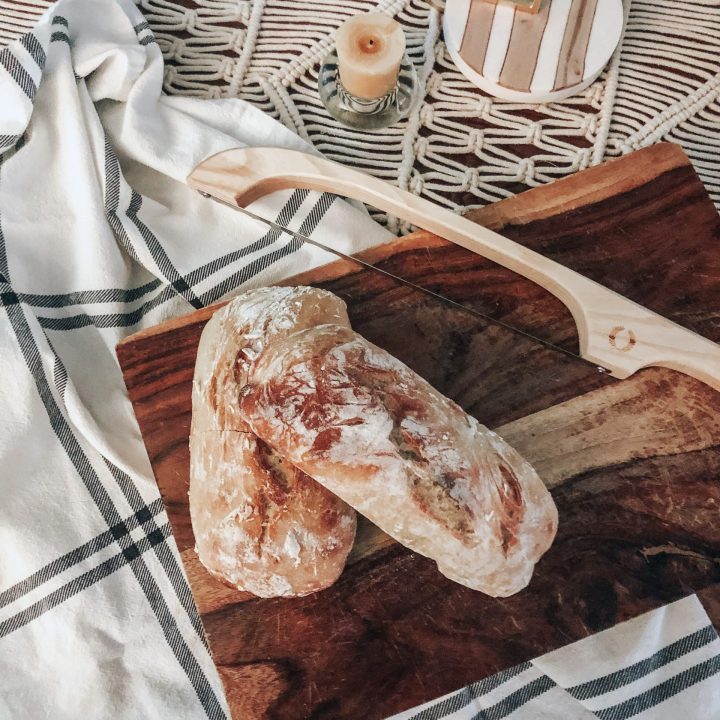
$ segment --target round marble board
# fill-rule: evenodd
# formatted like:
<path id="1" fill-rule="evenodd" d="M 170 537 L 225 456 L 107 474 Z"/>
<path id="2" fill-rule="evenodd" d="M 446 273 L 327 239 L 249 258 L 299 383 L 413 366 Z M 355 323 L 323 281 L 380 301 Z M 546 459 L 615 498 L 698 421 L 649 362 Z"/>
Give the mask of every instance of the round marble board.
<path id="1" fill-rule="evenodd" d="M 510 101 L 541 103 L 559 101 L 584 89 L 598 77 L 611 57 L 621 37 L 624 21 L 622 0 L 547 0 L 535 15 L 494 0 L 447 0 L 443 23 L 446 46 L 453 60 L 468 79 L 489 94 Z"/>

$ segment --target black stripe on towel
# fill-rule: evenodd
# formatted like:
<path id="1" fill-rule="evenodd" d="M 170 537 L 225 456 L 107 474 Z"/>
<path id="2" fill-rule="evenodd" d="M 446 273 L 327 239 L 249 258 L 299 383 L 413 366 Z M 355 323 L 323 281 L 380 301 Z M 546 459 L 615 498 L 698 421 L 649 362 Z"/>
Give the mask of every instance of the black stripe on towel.
<path id="1" fill-rule="evenodd" d="M 476 699 L 499 687 L 531 667 L 530 663 L 526 662 L 495 674 L 471 684 L 460 691 L 427 708 L 412 716 L 409 720 L 439 720 L 468 706 Z"/>
<path id="2" fill-rule="evenodd" d="M 164 507 L 160 498 L 148 504 L 130 516 L 119 522 L 82 545 L 50 562 L 21 581 L 0 592 L 0 608 L 5 607 L 31 592 L 76 565 L 91 557 L 98 552 L 111 544 L 120 537 L 129 533 L 136 528 L 144 524 L 151 518 L 163 512 Z"/>
<path id="3" fill-rule="evenodd" d="M 697 664 L 640 694 L 628 700 L 613 706 L 600 710 L 592 711 L 601 720 L 626 720 L 659 704 L 718 673 L 720 669 L 720 654 Z"/>
<path id="4" fill-rule="evenodd" d="M 158 295 L 135 310 L 125 313 L 91 315 L 86 313 L 56 318 L 44 317 L 38 317 L 38 321 L 42 328 L 47 330 L 62 331 L 72 330 L 84 327 L 93 326 L 100 328 L 112 328 L 129 327 L 138 323 L 147 313 L 166 302 L 177 297 L 177 293 L 169 285 L 165 285 Z"/>
<path id="5" fill-rule="evenodd" d="M 138 323 L 148 312 L 177 296 L 171 286 L 164 286 L 159 294 L 136 309 L 125 313 L 100 314 L 94 315 L 83 313 L 61 317 L 38 317 L 38 321 L 43 329 L 57 331 L 68 331 L 90 326 L 101 328 L 129 327 Z M 299 249 L 301 243 L 293 241 L 274 250 L 244 266 L 203 294 L 200 300 L 204 305 L 211 304 L 274 263 Z M 188 286 L 193 286 L 242 257 L 274 244 L 283 233 L 273 228 L 255 243 L 222 256 L 188 273 L 185 277 Z M 305 219 L 300 229 L 303 234 L 310 234 L 331 206 L 337 196 L 324 193 Z M 278 215 L 277 222 L 284 225 L 289 224 L 307 195 L 307 191 L 295 191 Z M 44 307 L 62 307 L 66 296 L 56 296 L 56 305 L 44 305 Z M 33 304 L 40 304 L 46 296 L 32 296 Z"/>
<path id="6" fill-rule="evenodd" d="M 137 214 L 142 204 L 142 196 L 131 189 L 131 198 L 126 215 L 138 231 L 162 276 L 176 292 L 186 299 L 196 309 L 203 307 L 194 292 L 173 265 L 159 241 L 146 225 L 141 221 Z M 105 141 L 105 215 L 114 233 L 123 247 L 134 260 L 141 264 L 139 255 L 118 214 L 120 198 L 121 177 L 119 163 L 106 136 Z"/>
<path id="7" fill-rule="evenodd" d="M 64 398 L 68 377 L 66 368 L 53 348 L 53 352 L 55 356 L 53 371 L 53 381 L 61 396 Z"/>
<path id="8" fill-rule="evenodd" d="M 253 243 L 216 258 L 209 262 L 190 272 L 186 277 L 191 284 L 195 285 L 238 260 L 253 254 L 270 246 L 278 240 L 283 233 L 275 228 L 269 228 L 265 235 Z M 295 190 L 281 209 L 275 221 L 279 225 L 287 226 L 292 220 L 310 192 L 306 190 Z"/>
<path id="9" fill-rule="evenodd" d="M 151 31 L 150 33 L 143 38 L 139 38 L 139 45 L 148 45 L 157 41 Z M 145 21 L 134 26 L 134 30 L 138 35 L 144 31 L 150 30 L 149 22 Z"/>
<path id="10" fill-rule="evenodd" d="M 189 282 L 195 285 L 238 260 L 270 246 L 278 240 L 283 233 L 275 228 L 270 228 L 265 235 L 255 242 L 219 257 L 192 271 L 187 276 Z M 279 225 L 287 226 L 292 220 L 310 192 L 306 190 L 295 190 L 281 209 L 275 221 Z"/>
<path id="11" fill-rule="evenodd" d="M 22 138 L 22 135 L 0 135 L 0 151 L 2 151 L 15 146 Z"/>
<path id="12" fill-rule="evenodd" d="M 59 30 L 52 33 L 50 40 L 52 42 L 63 42 L 70 45 L 70 37 L 63 31 Z M 59 15 L 55 15 L 52 20 L 52 25 L 54 26 L 58 25 L 63 26 L 67 29 L 69 29 L 69 24 L 66 18 Z"/>
<path id="13" fill-rule="evenodd" d="M 176 557 L 165 544 L 160 544 L 155 547 L 155 553 L 169 580 L 195 631 L 203 642 L 207 645 L 203 627 L 188 585 L 183 575 Z M 105 458 L 105 462 L 113 476 L 132 508 L 142 506 L 143 501 L 131 477 L 121 469 Z M 142 527 L 150 535 L 158 529 L 154 519 L 151 515 L 146 521 L 149 528 Z"/>
<path id="14" fill-rule="evenodd" d="M 8 261 L 5 240 L 2 227 L 1 216 L 0 219 L 0 276 L 4 282 L 10 276 L 9 273 Z M 2 183 L 2 158 L 0 158 L 0 183 Z"/>
<path id="15" fill-rule="evenodd" d="M 200 309 L 202 305 L 187 281 L 180 274 L 171 261 L 158 239 L 140 219 L 138 215 L 142 205 L 143 197 L 132 189 L 130 203 L 126 212 L 127 216 L 139 231 L 145 242 L 154 260 L 166 279 L 176 291 L 186 299 L 195 309 Z M 119 171 L 116 163 L 115 168 Z"/>
<path id="16" fill-rule="evenodd" d="M 622 669 L 585 683 L 567 689 L 572 696 L 581 701 L 612 691 L 629 684 L 649 674 L 682 656 L 710 643 L 718 637 L 713 625 L 709 625 L 668 645 L 647 658 Z"/>
<path id="17" fill-rule="evenodd" d="M 132 542 L 121 552 L 97 566 L 70 581 L 40 600 L 0 623 L 0 637 L 4 637 L 21 628 L 81 592 L 129 564 L 133 567 L 137 563 L 133 562 L 155 545 L 166 540 L 171 535 L 170 526 L 168 522 L 157 535 L 144 537 L 136 542 Z"/>
<path id="18" fill-rule="evenodd" d="M 501 720 L 541 695 L 557 686 L 553 680 L 545 675 L 530 682 L 509 695 L 494 705 L 483 710 L 476 717 L 480 720 Z"/>
<path id="19" fill-rule="evenodd" d="M 51 39 L 50 37 L 51 42 L 63 42 L 70 45 L 70 38 L 65 32 L 61 31 L 56 31 L 51 34 Z"/>
<path id="20" fill-rule="evenodd" d="M 302 242 L 293 236 L 292 240 L 281 247 L 272 251 L 248 264 L 225 279 L 200 297 L 204 305 L 209 305 L 217 301 L 233 289 L 240 286 L 247 281 L 265 270 L 279 260 L 295 252 L 302 246 Z M 305 235 L 310 235 L 330 208 L 338 196 L 324 193 L 319 198 L 317 202 L 302 222 L 298 232 Z M 278 223 L 286 225 L 290 223 Z"/>
<path id="21" fill-rule="evenodd" d="M 35 35 L 31 32 L 25 34 L 20 38 L 20 42 L 34 60 L 40 70 L 43 70 L 46 62 L 46 54 L 39 41 Z"/>
<path id="22" fill-rule="evenodd" d="M 133 260 L 142 265 L 135 249 L 117 213 L 120 200 L 120 175 L 118 162 L 106 136 L 104 146 L 104 177 L 105 181 L 104 194 L 104 206 L 106 218 L 113 232 L 123 248 Z"/>
<path id="23" fill-rule="evenodd" d="M 142 285 L 132 289 L 114 288 L 79 291 L 61 294 L 18 293 L 19 300 L 33 307 L 48 308 L 60 308 L 76 305 L 112 303 L 124 304 L 134 302 L 163 285 L 162 279 L 155 278 Z M 270 245 L 278 239 L 282 233 L 273 228 L 256 242 L 215 259 L 186 274 L 185 279 L 191 287 L 196 285 L 240 259 Z M 275 220 L 278 224 L 287 225 L 292 219 L 308 194 L 307 190 L 299 190 L 293 193 Z M 126 326 L 138 321 L 143 315 L 139 315 L 134 321 L 128 322 L 121 320 L 115 325 L 102 326 Z M 71 324 L 62 329 L 70 329 L 91 324 L 86 322 L 80 325 Z M 0 150 L 2 147 L 2 136 L 0 136 Z M 12 136 L 13 141 L 19 136 Z"/>
<path id="24" fill-rule="evenodd" d="M 16 295 L 8 290 L 0 293 L 0 300 L 5 307 L 14 333 L 48 416 L 49 421 L 63 448 L 108 525 L 112 526 L 121 521 L 119 514 L 101 481 L 57 404 L 55 400 L 43 368 L 39 349 L 35 342 L 31 329 Z M 137 580 L 154 612 L 168 644 L 191 683 L 208 717 L 214 720 L 226 717 L 219 700 L 193 653 L 187 645 L 157 583 L 150 573 L 140 551 L 140 542 L 157 544 L 165 539 L 155 530 L 136 544 L 126 535 L 116 539 L 122 550 L 116 563 L 123 557 L 130 565 Z M 74 592 L 58 591 L 50 595 L 58 601 L 47 607 L 47 598 L 31 606 L 38 615 L 63 601 L 83 588 L 73 581 Z M 17 627 L 18 615 L 0 625 L 0 631 L 11 631 Z M 120 567 L 112 563 L 104 577 Z M 86 583 L 95 576 L 91 570 L 87 575 Z M 32 620 L 36 615 L 30 615 L 26 622 Z M 0 282 L 5 282 L 5 278 L 0 278 Z"/>
<path id="25" fill-rule="evenodd" d="M 2 65 L 28 98 L 29 100 L 33 100 L 37 91 L 37 85 L 26 69 L 8 47 L 0 50 L 0 65 Z M 5 102 L 10 102 L 6 98 Z"/>
<path id="26" fill-rule="evenodd" d="M 75 305 L 113 303 L 126 304 L 139 299 L 148 293 L 158 288 L 162 283 L 161 279 L 157 278 L 133 289 L 113 288 L 73 292 L 62 294 L 46 294 L 18 293 L 19 300 L 33 307 L 50 308 L 60 308 Z"/>

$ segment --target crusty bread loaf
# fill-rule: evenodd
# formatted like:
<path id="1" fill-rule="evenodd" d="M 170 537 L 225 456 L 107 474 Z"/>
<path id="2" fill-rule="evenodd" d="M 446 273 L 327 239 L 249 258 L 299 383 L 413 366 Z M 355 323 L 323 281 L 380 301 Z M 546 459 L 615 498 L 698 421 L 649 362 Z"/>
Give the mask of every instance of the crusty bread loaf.
<path id="1" fill-rule="evenodd" d="M 435 560 L 441 572 L 453 580 L 494 596 L 509 596 L 528 584 L 536 562 L 549 547 L 557 529 L 557 512 L 551 496 L 531 466 L 510 446 L 392 356 L 353 332 L 345 315 L 337 310 L 320 325 L 295 327 L 264 342 L 242 361 L 241 416 L 263 440 L 289 461 L 328 488 L 401 543 Z M 281 306 L 314 297 L 319 306 L 329 295 L 316 289 L 270 289 Z"/>
<path id="2" fill-rule="evenodd" d="M 274 342 L 299 329 L 316 325 L 326 318 L 347 323 L 343 302 L 328 294 L 316 298 L 314 292 L 300 293 L 263 289 L 249 292 L 216 313 L 206 325 L 199 344 L 193 387 L 193 412 L 190 442 L 190 511 L 199 559 L 211 573 L 233 586 L 262 597 L 306 595 L 331 585 L 342 571 L 355 537 L 356 513 L 341 500 L 278 455 L 252 432 L 239 413 L 239 391 L 247 382 L 246 363 L 259 354 L 267 342 Z"/>

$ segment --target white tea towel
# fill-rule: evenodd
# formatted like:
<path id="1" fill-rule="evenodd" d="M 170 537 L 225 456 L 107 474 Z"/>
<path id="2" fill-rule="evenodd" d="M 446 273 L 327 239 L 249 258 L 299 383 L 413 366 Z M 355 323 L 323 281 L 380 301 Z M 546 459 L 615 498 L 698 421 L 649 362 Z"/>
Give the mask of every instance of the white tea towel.
<path id="1" fill-rule="evenodd" d="M 114 345 L 128 333 L 213 302 L 248 286 L 268 283 L 332 259 L 190 192 L 183 180 L 196 163 L 215 152 L 244 144 L 311 149 L 286 129 L 243 101 L 170 98 L 161 95 L 162 60 L 152 32 L 130 0 L 61 0 L 37 28 L 0 53 L 0 379 L 0 719 L 227 718 L 227 709 L 115 358 Z M 718 639 L 698 601 L 691 598 L 488 679 L 399 718 L 464 718 L 707 718 L 720 716 Z M 276 194 L 255 204 L 256 211 L 350 252 L 389 237 L 360 210 L 330 196 L 297 191 Z"/>
<path id="2" fill-rule="evenodd" d="M 181 566 L 114 354 L 115 343 L 131 332 L 219 300 L 245 286 L 266 284 L 333 259 L 191 192 L 183 180 L 197 162 L 228 147 L 269 145 L 311 149 L 287 129 L 243 101 L 170 98 L 161 94 L 163 60 L 152 33 L 131 0 L 61 0 L 35 30 L 0 52 L 0 538 L 0 713 L 2 719 L 226 718 L 226 703 Z M 290 190 L 257 202 L 254 210 L 349 253 L 390 237 L 365 213 L 329 195 Z"/>
<path id="3" fill-rule="evenodd" d="M 535 659 L 494 675 L 434 701 L 394 716 L 388 720 L 622 720 L 716 720 L 720 715 L 720 640 L 698 598 L 691 596 Z"/>

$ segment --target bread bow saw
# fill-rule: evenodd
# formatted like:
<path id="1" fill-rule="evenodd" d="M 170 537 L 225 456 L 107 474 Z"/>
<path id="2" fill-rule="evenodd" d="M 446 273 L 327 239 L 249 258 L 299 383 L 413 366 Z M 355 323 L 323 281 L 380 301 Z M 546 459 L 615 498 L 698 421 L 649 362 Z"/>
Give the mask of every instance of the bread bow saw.
<path id="1" fill-rule="evenodd" d="M 363 202 L 399 217 L 507 268 L 538 284 L 559 299 L 570 311 L 575 321 L 579 338 L 579 357 L 599 367 L 618 379 L 625 379 L 642 368 L 653 366 L 669 368 L 691 376 L 720 391 L 720 346 L 584 276 L 491 230 L 381 180 L 325 159 L 282 148 L 243 148 L 223 151 L 203 161 L 188 175 L 188 184 L 203 194 L 246 212 L 245 207 L 265 194 L 284 189 L 307 189 L 334 193 Z M 249 212 L 254 218 L 343 257 L 343 253 Z M 439 294 L 392 276 L 423 291 L 446 300 Z"/>

